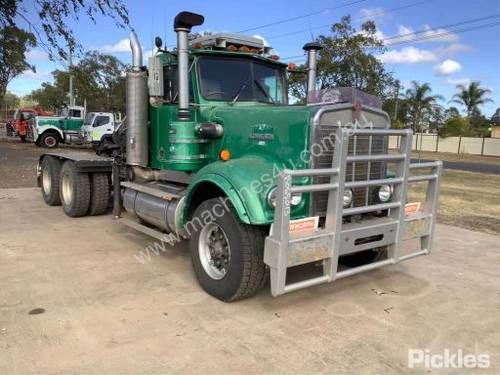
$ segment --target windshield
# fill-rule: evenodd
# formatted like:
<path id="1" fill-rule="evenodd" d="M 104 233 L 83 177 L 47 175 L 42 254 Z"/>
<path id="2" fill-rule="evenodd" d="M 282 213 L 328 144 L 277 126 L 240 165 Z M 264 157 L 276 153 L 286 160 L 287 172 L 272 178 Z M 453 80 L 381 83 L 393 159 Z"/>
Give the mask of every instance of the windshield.
<path id="1" fill-rule="evenodd" d="M 94 113 L 87 113 L 85 117 L 84 124 L 85 125 L 90 125 L 92 123 L 92 119 L 94 115 Z"/>
<path id="2" fill-rule="evenodd" d="M 286 104 L 285 77 L 285 73 L 283 68 L 274 66 L 270 64 L 247 59 L 202 57 L 198 62 L 200 77 L 201 95 L 208 100 L 239 101 L 256 101 L 274 104 Z"/>

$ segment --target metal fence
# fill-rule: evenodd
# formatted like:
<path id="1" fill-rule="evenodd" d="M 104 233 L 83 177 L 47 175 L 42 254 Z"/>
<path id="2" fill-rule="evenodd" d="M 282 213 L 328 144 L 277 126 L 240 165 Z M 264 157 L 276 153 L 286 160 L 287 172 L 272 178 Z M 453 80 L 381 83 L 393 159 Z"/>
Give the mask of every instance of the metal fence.
<path id="1" fill-rule="evenodd" d="M 414 135 L 412 146 L 412 150 L 417 151 L 443 152 L 461 154 L 470 154 L 490 156 L 500 156 L 500 138 L 487 138 L 461 137 L 448 137 L 444 138 L 440 137 L 435 134 L 426 134 L 418 133 Z M 389 144 L 389 148 L 399 148 L 398 137 L 390 137 Z"/>

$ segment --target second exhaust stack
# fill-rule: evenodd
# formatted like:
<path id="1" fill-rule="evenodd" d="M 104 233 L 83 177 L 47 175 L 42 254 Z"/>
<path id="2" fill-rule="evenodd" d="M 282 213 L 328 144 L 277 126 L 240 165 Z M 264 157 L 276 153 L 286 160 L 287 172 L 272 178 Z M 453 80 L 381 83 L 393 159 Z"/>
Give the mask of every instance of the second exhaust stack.
<path id="1" fill-rule="evenodd" d="M 177 34 L 177 49 L 178 71 L 178 94 L 179 100 L 178 120 L 189 120 L 189 63 L 188 40 L 188 33 L 191 31 L 192 27 L 202 25 L 204 21 L 204 17 L 201 15 L 189 12 L 181 12 L 174 18 L 174 30 Z"/>
<path id="2" fill-rule="evenodd" d="M 307 103 L 309 103 L 313 92 L 316 91 L 316 83 L 317 61 L 317 52 L 323 48 L 319 43 L 313 42 L 304 45 L 303 50 L 307 52 L 307 71 L 308 69 L 307 78 L 307 85 L 306 89 L 307 93 Z"/>

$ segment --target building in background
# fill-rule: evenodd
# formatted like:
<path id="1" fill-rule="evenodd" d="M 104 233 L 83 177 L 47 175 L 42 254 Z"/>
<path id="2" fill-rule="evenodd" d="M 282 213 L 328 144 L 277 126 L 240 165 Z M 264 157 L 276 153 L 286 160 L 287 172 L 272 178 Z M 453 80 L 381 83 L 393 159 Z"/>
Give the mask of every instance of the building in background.
<path id="1" fill-rule="evenodd" d="M 493 116 L 492 115 L 491 122 L 491 137 L 494 138 L 500 138 L 500 108 L 498 108 Z"/>

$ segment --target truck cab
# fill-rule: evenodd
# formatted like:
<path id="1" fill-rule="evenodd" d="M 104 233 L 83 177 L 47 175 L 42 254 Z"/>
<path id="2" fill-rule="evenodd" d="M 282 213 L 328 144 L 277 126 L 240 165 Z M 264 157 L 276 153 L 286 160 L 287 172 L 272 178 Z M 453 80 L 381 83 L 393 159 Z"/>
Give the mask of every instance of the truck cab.
<path id="1" fill-rule="evenodd" d="M 36 113 L 35 109 L 25 108 L 18 108 L 14 113 L 12 120 L 10 121 L 10 125 L 11 129 L 13 129 L 15 134 L 20 138 L 22 142 L 26 142 L 26 128 L 27 124 L 31 119 L 35 117 Z"/>
<path id="2" fill-rule="evenodd" d="M 95 146 L 104 141 L 111 138 L 116 127 L 121 121 L 121 115 L 108 112 L 88 112 L 86 116 L 83 124 L 80 130 L 80 138 L 82 142 L 90 143 Z"/>
<path id="3" fill-rule="evenodd" d="M 60 111 L 59 116 L 37 116 L 30 124 L 29 138 L 38 146 L 49 148 L 55 148 L 61 143 L 70 143 L 77 140 L 80 134 L 80 130 L 82 126 L 86 111 L 85 107 L 81 106 L 65 106 Z"/>

